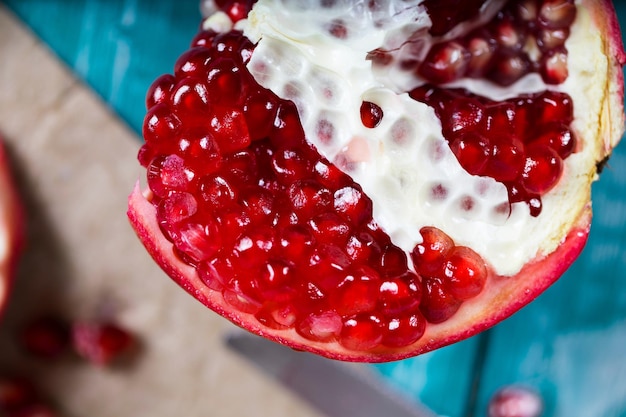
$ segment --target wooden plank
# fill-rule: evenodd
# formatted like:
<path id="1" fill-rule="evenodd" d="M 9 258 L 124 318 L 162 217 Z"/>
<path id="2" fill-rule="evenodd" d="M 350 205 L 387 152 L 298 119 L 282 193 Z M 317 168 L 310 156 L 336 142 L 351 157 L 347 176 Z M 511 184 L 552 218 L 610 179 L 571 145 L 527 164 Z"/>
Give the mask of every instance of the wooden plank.
<path id="1" fill-rule="evenodd" d="M 224 347 L 222 337 L 236 328 L 210 312 L 169 280 L 148 257 L 125 219 L 126 199 L 140 173 L 135 157 L 140 141 L 99 99 L 64 67 L 0 5 L 0 54 L 3 58 L 0 83 L 0 131 L 5 137 L 25 206 L 28 221 L 27 248 L 9 306 L 0 328 L 0 372 L 27 374 L 59 408 L 59 415 L 105 417 L 134 416 L 244 416 L 251 415 L 315 417 L 320 415 Z M 125 367 L 96 367 L 70 357 L 52 363 L 28 357 L 16 344 L 15 334 L 22 324 L 36 313 L 51 312 L 75 319 L 88 319 L 104 310 L 138 335 L 141 342 L 139 356 Z"/>

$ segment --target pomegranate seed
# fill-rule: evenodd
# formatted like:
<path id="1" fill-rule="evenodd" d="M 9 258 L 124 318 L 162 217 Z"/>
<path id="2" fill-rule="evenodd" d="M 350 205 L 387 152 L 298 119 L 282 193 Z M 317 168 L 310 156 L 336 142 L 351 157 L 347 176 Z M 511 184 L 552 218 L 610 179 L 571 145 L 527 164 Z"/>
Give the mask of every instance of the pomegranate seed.
<path id="1" fill-rule="evenodd" d="M 450 147 L 457 159 L 468 173 L 475 175 L 483 175 L 487 161 L 491 151 L 491 146 L 487 138 L 477 133 L 470 132 L 456 138 L 450 143 Z"/>
<path id="2" fill-rule="evenodd" d="M 541 25 L 551 29 L 556 29 L 567 28 L 573 23 L 576 16 L 576 7 L 573 0 L 544 0 L 539 11 L 538 21 Z"/>
<path id="3" fill-rule="evenodd" d="M 288 303 L 282 303 L 266 302 L 255 315 L 255 318 L 262 324 L 270 328 L 277 329 L 287 329 L 293 326 L 296 321 L 296 308 L 292 305 Z"/>
<path id="4" fill-rule="evenodd" d="M 543 56 L 541 67 L 541 74 L 544 81 L 548 84 L 561 84 L 568 78 L 567 55 L 563 50 L 554 50 Z"/>
<path id="5" fill-rule="evenodd" d="M 69 324 L 60 318 L 51 316 L 44 316 L 35 319 L 26 324 L 21 330 L 18 336 L 19 342 L 22 348 L 27 352 L 35 356 L 49 360 L 57 358 L 67 351 L 70 341 Z"/>
<path id="6" fill-rule="evenodd" d="M 309 224 L 315 238 L 320 243 L 331 243 L 338 244 L 346 242 L 351 228 L 347 222 L 340 217 L 337 213 L 331 212 L 326 212 L 316 216 L 309 221 Z"/>
<path id="7" fill-rule="evenodd" d="M 522 184 L 529 193 L 540 194 L 544 194 L 555 186 L 562 173 L 562 160 L 554 150 L 545 146 L 537 145 L 528 147 L 526 154 L 526 160 L 522 176 Z"/>
<path id="8" fill-rule="evenodd" d="M 343 324 L 340 316 L 336 312 L 332 311 L 326 311 L 316 314 L 309 314 L 297 324 L 296 329 L 300 335 L 310 340 L 326 342 L 336 339 L 340 334 Z"/>
<path id="9" fill-rule="evenodd" d="M 421 297 L 421 286 L 416 275 L 409 271 L 401 276 L 388 278 L 381 282 L 379 290 L 380 292 L 380 299 L 382 306 L 382 310 L 387 316 L 392 317 L 403 316 L 408 314 L 412 314 L 418 311 L 419 301 Z"/>
<path id="10" fill-rule="evenodd" d="M 444 116 L 447 122 L 444 128 L 444 135 L 451 140 L 457 135 L 460 134 L 482 129 L 483 125 L 486 121 L 485 110 L 479 101 L 475 99 L 467 97 L 461 97 L 451 103 L 446 107 Z"/>
<path id="11" fill-rule="evenodd" d="M 382 344 L 389 347 L 400 347 L 409 345 L 420 339 L 425 332 L 426 322 L 423 316 L 418 312 L 407 317 L 395 318 L 389 320 L 383 332 Z"/>
<path id="12" fill-rule="evenodd" d="M 454 42 L 447 42 L 437 44 L 432 47 L 424 61 L 418 68 L 418 74 L 431 82 L 439 84 L 447 83 L 458 79 L 466 73 L 470 58 L 470 54 L 460 43 Z"/>
<path id="13" fill-rule="evenodd" d="M 379 125 L 382 120 L 383 116 L 383 112 L 381 108 L 374 103 L 367 101 L 363 101 L 360 108 L 360 114 L 361 120 L 364 126 L 368 128 L 374 128 Z"/>
<path id="14" fill-rule="evenodd" d="M 136 342 L 132 334 L 126 330 L 113 323 L 101 322 L 79 322 L 74 324 L 72 331 L 72 338 L 75 351 L 81 356 L 94 364 L 104 366 L 119 358 L 124 354 L 129 352 Z"/>
<path id="15" fill-rule="evenodd" d="M 383 335 L 383 327 L 379 318 L 372 315 L 363 315 L 348 319 L 344 322 L 343 327 L 339 336 L 339 341 L 342 346 L 348 349 L 358 351 L 366 351 L 375 347 L 381 343 Z"/>
<path id="16" fill-rule="evenodd" d="M 454 247 L 454 242 L 449 236 L 439 229 L 434 227 L 423 227 L 420 231 L 423 241 L 415 246 L 411 253 L 411 258 L 418 273 L 423 276 L 436 276 L 441 274 L 443 263 L 451 249 Z"/>
<path id="17" fill-rule="evenodd" d="M 488 417 L 541 417 L 543 410 L 543 401 L 536 392 L 528 388 L 515 386 L 508 386 L 497 391 L 490 400 L 488 407 Z"/>
<path id="18" fill-rule="evenodd" d="M 505 86 L 509 86 L 519 80 L 528 73 L 531 67 L 528 56 L 521 52 L 520 53 L 504 50 L 499 50 L 494 57 L 491 69 L 487 75 L 488 78 L 500 85 Z"/>
<path id="19" fill-rule="evenodd" d="M 144 139 L 148 143 L 163 141 L 177 134 L 182 124 L 180 119 L 174 114 L 172 112 L 168 104 L 162 102 L 152 106 L 145 116 L 142 132 Z"/>
<path id="20" fill-rule="evenodd" d="M 537 44 L 544 53 L 557 48 L 563 47 L 570 33 L 568 28 L 563 28 L 559 29 L 542 29 L 539 33 L 537 37 Z"/>
<path id="21" fill-rule="evenodd" d="M 174 77 L 178 80 L 188 77 L 192 77 L 197 76 L 202 79 L 201 74 L 205 71 L 206 67 L 212 62 L 213 57 L 209 49 L 202 47 L 193 47 L 181 55 L 177 60 L 174 66 Z"/>
<path id="22" fill-rule="evenodd" d="M 568 126 L 560 122 L 556 122 L 548 125 L 542 128 L 542 132 L 539 136 L 532 138 L 530 142 L 531 144 L 544 145 L 556 151 L 559 156 L 563 159 L 567 158 L 570 154 L 574 152 L 576 144 L 575 138 L 572 132 Z"/>
<path id="23" fill-rule="evenodd" d="M 445 262 L 443 274 L 446 278 L 445 283 L 450 294 L 458 300 L 467 300 L 476 296 L 481 292 L 484 287 L 487 277 L 487 269 L 485 264 L 481 257 L 474 251 L 468 247 L 460 246 L 456 246 L 450 251 Z"/>
<path id="24" fill-rule="evenodd" d="M 369 268 L 363 268 L 353 274 L 349 274 L 331 295 L 331 303 L 336 306 L 335 309 L 341 316 L 346 317 L 373 311 L 377 306 L 380 284 L 380 278 L 376 272 Z"/>
<path id="25" fill-rule="evenodd" d="M 175 83 L 175 78 L 169 74 L 165 74 L 156 79 L 152 84 L 148 90 L 146 96 L 146 107 L 149 111 L 154 105 L 164 102 L 167 102 L 169 99 Z"/>
<path id="26" fill-rule="evenodd" d="M 573 120 L 573 103 L 570 97 L 564 93 L 549 90 L 539 96 L 535 101 L 533 119 L 538 126 L 542 126 L 554 122 L 560 122 L 568 126 Z"/>
<path id="27" fill-rule="evenodd" d="M 372 216 L 372 202 L 362 191 L 360 187 L 355 184 L 350 186 L 344 187 L 336 191 L 333 196 L 333 206 L 335 211 L 351 222 L 351 225 L 358 226 L 368 221 Z"/>
<path id="28" fill-rule="evenodd" d="M 420 306 L 420 310 L 427 321 L 431 323 L 440 323 L 445 321 L 454 315 L 460 307 L 461 302 L 449 293 L 442 279 L 438 277 L 423 277 L 423 291 Z"/>
<path id="29" fill-rule="evenodd" d="M 491 61 L 496 47 L 488 39 L 486 35 L 482 36 L 478 35 L 470 39 L 467 43 L 467 49 L 470 55 L 470 57 L 466 76 L 477 78 L 484 76 L 489 70 Z"/>
<path id="30" fill-rule="evenodd" d="M 172 192 L 177 191 L 187 191 L 191 181 L 195 175 L 185 164 L 185 162 L 179 155 L 167 155 L 169 156 L 160 155 L 153 159 L 148 167 L 147 174 L 147 178 L 148 184 L 153 193 L 160 197 L 165 198 Z"/>
<path id="31" fill-rule="evenodd" d="M 518 178 L 524 166 L 524 145 L 518 138 L 504 136 L 503 137 L 495 138 L 491 143 L 490 155 L 486 163 L 484 170 L 484 175 L 491 177 L 500 182 L 514 181 Z"/>

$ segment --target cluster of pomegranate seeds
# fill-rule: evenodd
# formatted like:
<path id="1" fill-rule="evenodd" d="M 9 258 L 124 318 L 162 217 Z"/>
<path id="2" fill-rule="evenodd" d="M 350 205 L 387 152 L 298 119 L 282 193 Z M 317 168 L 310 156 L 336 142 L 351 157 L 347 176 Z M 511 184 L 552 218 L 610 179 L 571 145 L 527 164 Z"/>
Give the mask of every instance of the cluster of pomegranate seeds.
<path id="1" fill-rule="evenodd" d="M 319 154 L 306 140 L 295 105 L 258 85 L 245 67 L 254 46 L 238 31 L 220 34 L 207 30 L 195 37 L 191 48 L 176 63 L 173 75 L 165 75 L 156 80 L 148 92 L 144 134 L 145 142 L 139 153 L 139 160 L 147 169 L 147 178 L 157 219 L 166 238 L 173 242 L 175 255 L 195 268 L 201 280 L 237 311 L 253 315 L 260 324 L 273 329 L 294 329 L 303 337 L 312 341 L 337 342 L 347 349 L 364 351 L 384 347 L 399 347 L 411 344 L 423 335 L 428 317 L 436 317 L 441 309 L 440 295 L 422 291 L 422 279 L 409 268 L 407 256 L 372 219 L 372 203 L 358 184 Z M 448 285 L 456 292 L 457 304 L 478 294 L 470 281 L 484 279 L 474 255 L 452 248 L 445 258 L 423 261 L 432 269 L 448 275 Z M 364 102 L 360 112 L 365 126 L 374 126 L 380 122 L 382 110 L 372 103 Z"/>
<path id="2" fill-rule="evenodd" d="M 557 184 L 563 171 L 563 160 L 576 151 L 576 138 L 569 126 L 573 119 L 573 102 L 567 94 L 548 90 L 540 93 L 522 95 L 512 99 L 496 102 L 463 90 L 446 90 L 430 85 L 425 85 L 410 91 L 410 96 L 431 106 L 442 121 L 443 134 L 463 168 L 470 174 L 491 177 L 507 187 L 510 203 L 523 201 L 527 203 L 533 216 L 539 215 L 542 206 L 541 198 Z"/>
<path id="3" fill-rule="evenodd" d="M 573 0 L 523 0 L 509 2 L 488 24 L 458 38 L 444 40 L 433 45 L 422 62 L 417 65 L 416 72 L 428 81 L 437 84 L 450 82 L 466 77 L 487 79 L 504 86 L 510 85 L 528 73 L 535 72 L 539 73 L 547 84 L 560 84 L 568 77 L 566 41 L 569 36 L 570 28 L 576 16 L 576 7 Z M 460 6 L 446 7 L 442 16 L 437 15 L 437 7 L 431 4 L 429 10 L 433 19 L 433 30 L 439 35 L 444 34 L 460 20 L 450 16 L 450 11 Z M 482 2 L 473 1 L 464 6 L 474 11 L 478 10 Z"/>
<path id="4" fill-rule="evenodd" d="M 458 309 L 464 300 L 468 300 L 478 295 L 483 289 L 487 279 L 487 268 L 482 258 L 474 251 L 468 247 L 455 245 L 454 241 L 442 231 L 433 227 L 425 227 L 420 230 L 423 241 L 415 247 L 411 253 L 411 257 L 416 270 L 422 276 L 423 290 L 421 310 L 427 320 L 432 323 L 440 323 L 450 318 Z"/>

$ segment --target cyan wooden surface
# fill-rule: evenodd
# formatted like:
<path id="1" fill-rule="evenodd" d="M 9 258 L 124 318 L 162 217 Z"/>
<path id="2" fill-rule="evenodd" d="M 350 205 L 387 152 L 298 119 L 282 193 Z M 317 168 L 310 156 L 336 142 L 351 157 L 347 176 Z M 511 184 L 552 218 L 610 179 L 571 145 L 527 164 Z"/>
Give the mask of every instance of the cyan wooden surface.
<path id="1" fill-rule="evenodd" d="M 486 416 L 486 403 L 496 389 L 507 384 L 523 384 L 538 389 L 546 404 L 545 417 L 626 417 L 626 263 L 626 142 L 617 148 L 608 166 L 593 191 L 595 216 L 589 243 L 581 257 L 559 282 L 522 311 L 489 331 L 472 339 L 417 358 L 376 366 L 377 370 L 397 389 L 422 400 L 439 414 L 454 417 Z M 153 79 L 164 72 L 170 72 L 175 59 L 187 46 L 199 23 L 198 1 L 118 0 L 3 0 L 6 4 L 40 36 L 76 74 L 95 90 L 136 132 L 140 133 L 144 110 L 143 103 L 146 90 Z M 626 26 L 626 4 L 617 2 L 616 7 Z"/>

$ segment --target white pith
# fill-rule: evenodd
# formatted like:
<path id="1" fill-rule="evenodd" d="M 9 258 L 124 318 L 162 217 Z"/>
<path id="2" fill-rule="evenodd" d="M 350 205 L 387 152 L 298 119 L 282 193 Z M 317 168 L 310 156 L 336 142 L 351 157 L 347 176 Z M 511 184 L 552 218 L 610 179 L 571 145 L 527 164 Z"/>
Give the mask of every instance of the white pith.
<path id="1" fill-rule="evenodd" d="M 531 217 L 526 203 L 515 203 L 510 214 L 497 209 L 508 203 L 506 188 L 492 179 L 469 175 L 459 164 L 442 135 L 439 121 L 429 107 L 410 98 L 405 92 L 421 83 L 418 79 L 391 66 L 384 72 L 374 71 L 366 56 L 369 51 L 401 45 L 403 40 L 422 29 L 425 34 L 430 24 L 429 16 L 418 5 L 421 1 L 390 1 L 385 12 L 375 15 L 360 7 L 364 2 L 339 0 L 334 8 L 313 7 L 320 2 L 301 0 L 259 0 L 246 20 L 237 25 L 257 46 L 248 67 L 259 83 L 284 98 L 293 100 L 297 105 L 307 137 L 325 157 L 334 162 L 356 180 L 374 203 L 374 218 L 398 246 L 409 252 L 421 241 L 420 228 L 427 225 L 437 227 L 449 234 L 458 245 L 466 245 L 477 251 L 499 275 L 515 275 L 530 259 L 552 252 L 563 239 L 589 198 L 589 184 L 594 179 L 593 168 L 601 152 L 593 139 L 600 126 L 598 118 L 604 97 L 608 65 L 601 37 L 584 8 L 579 7 L 575 24 L 583 29 L 573 28 L 567 44 L 569 77 L 567 82 L 556 88 L 569 94 L 574 100 L 575 120 L 573 127 L 581 143 L 580 151 L 565 160 L 564 175 L 558 185 L 542 198 L 543 210 L 539 217 Z M 495 99 L 502 99 L 523 92 L 541 91 L 547 88 L 536 74 L 527 76 L 506 91 L 481 82 L 472 81 L 461 83 L 464 88 Z M 363 100 L 376 103 L 383 109 L 384 117 L 375 129 L 367 129 L 362 124 L 358 110 Z M 328 35 L 327 24 L 339 16 L 352 33 L 345 40 Z M 332 141 L 323 140 L 318 133 L 321 119 L 335 126 Z M 224 14 L 215 14 L 204 24 L 224 31 Z M 430 197 L 431 191 L 439 183 L 449 191 L 444 201 Z M 461 209 L 462 200 L 468 195 L 474 200 L 473 210 Z M 377 27 L 373 23 L 385 14 L 395 16 Z"/>

